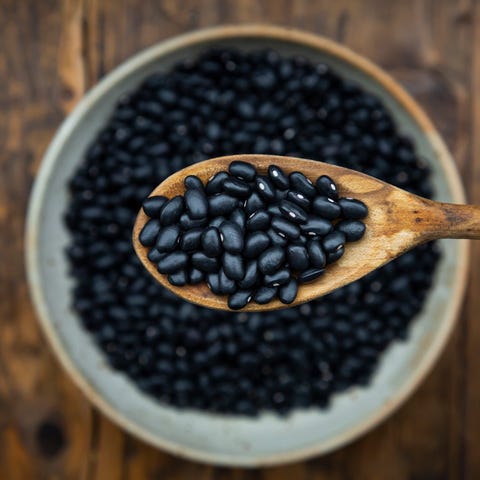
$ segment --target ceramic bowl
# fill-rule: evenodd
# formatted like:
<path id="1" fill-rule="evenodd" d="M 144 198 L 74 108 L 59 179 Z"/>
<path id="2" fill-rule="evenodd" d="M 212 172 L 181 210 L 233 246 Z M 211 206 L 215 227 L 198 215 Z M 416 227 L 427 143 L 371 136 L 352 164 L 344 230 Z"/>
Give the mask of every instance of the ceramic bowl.
<path id="1" fill-rule="evenodd" d="M 254 419 L 204 413 L 192 410 L 182 411 L 157 403 L 140 392 L 126 376 L 111 369 L 70 306 L 72 281 L 67 274 L 67 264 L 63 253 L 69 238 L 62 219 L 68 201 L 67 182 L 82 160 L 85 150 L 110 115 L 119 96 L 135 88 L 149 73 L 168 69 L 179 60 L 193 56 L 213 45 L 233 46 L 243 50 L 271 47 L 284 55 L 300 54 L 313 60 L 326 62 L 345 76 L 381 98 L 392 113 L 401 131 L 413 138 L 421 155 L 429 161 L 437 199 L 459 203 L 464 201 L 464 194 L 456 168 L 443 142 L 427 117 L 406 92 L 387 74 L 364 58 L 329 40 L 307 33 L 275 27 L 259 26 L 228 26 L 194 32 L 162 42 L 131 58 L 108 75 L 86 95 L 59 129 L 44 158 L 32 194 L 28 214 L 26 244 L 27 265 L 30 288 L 42 327 L 53 349 L 68 373 L 94 405 L 129 432 L 151 444 L 175 454 L 204 462 L 235 466 L 258 466 L 285 463 L 328 452 L 355 439 L 387 417 L 410 395 L 431 368 L 444 346 L 455 322 L 466 282 L 467 244 L 463 241 L 449 241 L 447 249 L 442 242 L 443 255 L 423 310 L 413 323 L 408 341 L 394 343 L 386 352 L 369 388 L 355 388 L 336 396 L 328 410 L 311 409 L 296 411 L 285 419 L 266 413 Z"/>

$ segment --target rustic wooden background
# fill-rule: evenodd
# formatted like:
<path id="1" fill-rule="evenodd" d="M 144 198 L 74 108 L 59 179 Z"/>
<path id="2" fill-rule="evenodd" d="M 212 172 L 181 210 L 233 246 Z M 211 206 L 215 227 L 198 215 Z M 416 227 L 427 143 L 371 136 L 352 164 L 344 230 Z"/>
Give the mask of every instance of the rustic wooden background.
<path id="1" fill-rule="evenodd" d="M 116 480 L 145 479 L 239 480 L 246 479 L 278 480 L 327 479 L 480 479 L 480 325 L 480 241 L 473 250 L 469 290 L 458 326 L 439 363 L 418 391 L 392 418 L 358 441 L 331 455 L 283 467 L 252 471 L 211 467 L 184 461 L 154 449 L 120 430 L 92 407 L 62 370 L 39 331 L 26 287 L 23 260 L 23 228 L 28 195 L 41 158 L 58 125 L 88 88 L 130 55 L 154 43 L 187 30 L 224 23 L 263 22 L 294 26 L 332 37 L 379 63 L 404 85 L 430 113 L 452 151 L 464 178 L 470 201 L 480 204 L 480 5 L 477 1 L 421 0 L 266 0 L 0 0 L 0 480 L 60 479 Z"/>

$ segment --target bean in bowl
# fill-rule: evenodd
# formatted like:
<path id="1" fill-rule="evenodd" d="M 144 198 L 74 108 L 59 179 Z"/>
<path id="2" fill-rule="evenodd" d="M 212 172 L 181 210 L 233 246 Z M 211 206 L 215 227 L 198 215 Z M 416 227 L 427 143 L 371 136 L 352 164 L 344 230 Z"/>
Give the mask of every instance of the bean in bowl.
<path id="1" fill-rule="evenodd" d="M 113 368 L 123 372 L 145 392 L 166 405 L 239 415 L 254 415 L 262 411 L 286 412 L 306 407 L 325 408 L 335 394 L 353 386 L 367 386 L 384 350 L 392 341 L 407 338 L 409 325 L 423 306 L 439 256 L 434 244 L 423 245 L 355 282 L 307 304 L 274 312 L 255 313 L 214 311 L 185 302 L 159 285 L 142 266 L 131 246 L 131 231 L 138 211 L 153 188 L 170 175 L 187 166 L 212 157 L 245 153 L 284 155 L 312 159 L 356 169 L 424 197 L 432 196 L 428 167 L 416 153 L 414 144 L 399 131 L 386 107 L 378 98 L 342 77 L 329 66 L 299 57 L 283 57 L 272 51 L 243 52 L 217 48 L 175 66 L 169 71 L 153 74 L 129 94 L 123 96 L 88 151 L 70 183 L 71 197 L 65 218 L 72 238 L 67 252 L 73 281 L 73 307 Z"/>

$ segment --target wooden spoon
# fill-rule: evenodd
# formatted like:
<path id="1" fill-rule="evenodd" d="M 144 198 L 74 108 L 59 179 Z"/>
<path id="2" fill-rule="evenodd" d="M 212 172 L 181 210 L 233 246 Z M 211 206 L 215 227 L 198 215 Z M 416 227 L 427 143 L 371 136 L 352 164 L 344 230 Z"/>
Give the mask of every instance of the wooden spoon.
<path id="1" fill-rule="evenodd" d="M 321 175 L 329 175 L 336 184 L 341 197 L 352 197 L 364 202 L 369 208 L 369 215 L 363 220 L 366 226 L 366 233 L 360 241 L 346 244 L 344 254 L 338 261 L 326 267 L 324 275 L 314 282 L 300 285 L 297 297 L 291 305 L 285 305 L 276 299 L 264 305 L 251 302 L 241 311 L 261 311 L 278 309 L 296 305 L 315 299 L 362 277 L 416 246 L 431 240 L 443 238 L 457 238 L 480 239 L 480 207 L 471 205 L 457 205 L 432 201 L 412 194 L 372 177 L 349 169 L 315 161 L 290 157 L 263 155 L 237 155 L 216 158 L 195 164 L 179 171 L 169 177 L 154 189 L 151 195 L 163 195 L 169 198 L 185 193 L 184 180 L 187 175 L 197 175 L 204 184 L 217 172 L 227 170 L 231 162 L 239 160 L 254 164 L 260 174 L 266 174 L 269 165 L 278 165 L 288 174 L 294 171 L 303 172 L 313 183 Z M 140 209 L 133 231 L 133 242 L 136 253 L 149 273 L 165 287 L 186 300 L 210 308 L 230 310 L 227 304 L 227 296 L 219 296 L 212 293 L 205 283 L 175 287 L 168 282 L 166 275 L 160 274 L 147 257 L 148 249 L 139 242 L 139 234 L 149 217 Z"/>

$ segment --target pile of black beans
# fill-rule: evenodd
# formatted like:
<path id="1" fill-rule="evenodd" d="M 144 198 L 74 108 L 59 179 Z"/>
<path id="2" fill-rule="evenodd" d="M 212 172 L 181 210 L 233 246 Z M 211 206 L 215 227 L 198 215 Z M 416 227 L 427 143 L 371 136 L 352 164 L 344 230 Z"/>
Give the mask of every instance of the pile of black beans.
<path id="1" fill-rule="evenodd" d="M 265 304 L 277 298 L 284 304 L 291 304 L 296 298 L 299 284 L 312 282 L 323 274 L 327 265 L 337 261 L 343 254 L 346 241 L 359 241 L 365 233 L 365 224 L 360 220 L 367 216 L 368 210 L 364 202 L 351 198 L 339 198 L 338 189 L 333 180 L 325 174 L 317 178 L 315 185 L 301 172 L 293 172 L 288 175 L 278 166 L 270 164 L 267 175 L 260 175 L 254 165 L 243 161 L 233 161 L 227 171 L 218 172 L 204 185 L 197 176 L 187 176 L 185 180 L 185 193 L 169 199 L 163 196 L 152 196 L 143 201 L 143 210 L 149 218 L 139 234 L 140 244 L 149 248 L 148 258 L 173 286 L 194 285 L 205 281 L 215 295 L 228 295 L 228 307 L 235 310 L 243 308 L 252 300 L 259 304 Z"/>
<path id="2" fill-rule="evenodd" d="M 406 339 L 410 322 L 422 308 L 439 256 L 434 244 L 423 245 L 353 283 L 318 300 L 296 307 L 267 313 L 232 313 L 206 309 L 184 302 L 160 286 L 143 267 L 134 252 L 131 241 L 133 224 L 144 199 L 166 177 L 186 166 L 211 157 L 243 153 L 263 153 L 310 158 L 358 170 L 425 197 L 432 196 L 428 167 L 416 153 L 413 143 L 399 132 L 389 112 L 378 98 L 340 76 L 327 65 L 300 58 L 284 58 L 272 51 L 239 52 L 225 49 L 212 51 L 148 78 L 138 88 L 120 99 L 109 121 L 102 128 L 70 182 L 71 197 L 65 217 L 71 238 L 68 253 L 73 284 L 73 307 L 113 368 L 126 373 L 139 388 L 167 405 L 250 416 L 267 409 L 283 414 L 295 408 L 326 407 L 334 394 L 356 385 L 367 385 L 385 348 L 395 339 Z"/>

